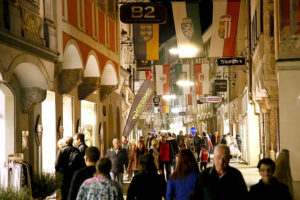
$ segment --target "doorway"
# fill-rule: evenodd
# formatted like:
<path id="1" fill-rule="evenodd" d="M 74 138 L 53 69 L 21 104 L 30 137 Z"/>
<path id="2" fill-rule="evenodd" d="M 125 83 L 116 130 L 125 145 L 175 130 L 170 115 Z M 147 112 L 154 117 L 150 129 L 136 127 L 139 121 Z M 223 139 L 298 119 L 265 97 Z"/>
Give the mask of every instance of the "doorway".
<path id="1" fill-rule="evenodd" d="M 82 131 L 85 135 L 85 141 L 88 147 L 89 146 L 97 146 L 99 145 L 97 133 L 96 135 L 96 129 L 97 123 L 96 125 L 97 119 L 97 104 L 95 103 L 83 100 L 81 102 L 81 123 Z"/>

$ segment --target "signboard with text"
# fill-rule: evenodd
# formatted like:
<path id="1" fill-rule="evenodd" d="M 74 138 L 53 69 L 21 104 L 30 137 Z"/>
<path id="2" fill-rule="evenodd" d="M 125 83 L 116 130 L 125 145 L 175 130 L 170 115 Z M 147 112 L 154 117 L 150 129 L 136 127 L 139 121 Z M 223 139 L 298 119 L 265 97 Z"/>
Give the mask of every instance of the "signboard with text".
<path id="1" fill-rule="evenodd" d="M 216 96 L 208 96 L 206 97 L 200 97 L 200 99 L 196 102 L 200 101 L 198 102 L 205 103 L 221 103 L 222 101 L 222 97 Z"/>
<path id="2" fill-rule="evenodd" d="M 120 8 L 120 18 L 123 23 L 140 23 L 144 24 L 148 23 L 153 24 L 161 24 L 166 22 L 167 18 L 167 12 L 166 8 L 163 4 L 153 3 L 125 3 L 127 4 L 123 4 Z"/>
<path id="3" fill-rule="evenodd" d="M 217 60 L 218 66 L 224 66 L 239 65 L 245 65 L 245 58 L 241 57 L 237 57 L 235 58 L 218 58 Z"/>
<path id="4" fill-rule="evenodd" d="M 227 92 L 227 80 L 225 79 L 221 80 L 215 80 L 215 92 Z"/>

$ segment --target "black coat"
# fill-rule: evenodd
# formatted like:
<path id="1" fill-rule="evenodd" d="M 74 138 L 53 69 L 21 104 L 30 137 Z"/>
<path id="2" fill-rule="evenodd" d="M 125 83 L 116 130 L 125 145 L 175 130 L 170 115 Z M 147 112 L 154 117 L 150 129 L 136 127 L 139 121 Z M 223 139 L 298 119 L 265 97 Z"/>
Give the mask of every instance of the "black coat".
<path id="1" fill-rule="evenodd" d="M 250 199 L 253 200 L 264 200 L 268 199 L 277 200 L 292 200 L 292 198 L 288 188 L 286 185 L 280 182 L 275 178 L 272 178 L 272 183 L 271 185 L 267 185 L 262 182 L 262 180 L 258 181 L 260 182 L 250 187 L 250 193 L 249 191 Z"/>
<path id="2" fill-rule="evenodd" d="M 205 170 L 200 176 L 197 182 L 193 193 L 191 196 L 190 200 L 217 200 L 221 199 L 240 200 L 248 199 L 248 194 L 246 185 L 242 175 L 239 170 L 235 169 L 236 168 L 229 167 L 226 173 L 220 179 L 214 167 L 212 167 Z"/>
<path id="3" fill-rule="evenodd" d="M 111 148 L 107 150 L 106 158 L 107 157 L 111 160 L 112 164 L 112 167 L 111 172 L 116 173 L 123 173 L 124 171 L 124 164 L 127 170 L 128 163 L 129 161 L 128 159 L 128 155 L 126 149 L 120 148 L 116 154 L 116 151 L 112 148 Z"/>
<path id="4" fill-rule="evenodd" d="M 156 173 L 150 174 L 152 173 L 143 173 L 133 177 L 133 178 L 127 192 L 127 200 L 162 200 L 162 197 L 165 197 L 166 191 L 166 183 L 164 177 Z"/>
<path id="5" fill-rule="evenodd" d="M 82 155 L 79 150 L 71 145 L 67 145 L 58 151 L 56 160 L 55 165 L 55 171 L 63 174 L 63 182 L 61 187 L 62 199 L 62 200 L 66 200 L 69 192 L 70 185 L 72 178 L 74 172 L 86 166 L 85 165 L 84 159 Z"/>
<path id="6" fill-rule="evenodd" d="M 94 174 L 96 170 L 95 166 L 89 166 L 84 168 L 83 168 L 75 172 L 72 179 L 69 193 L 68 198 L 68 200 L 76 200 L 77 195 L 80 187 L 85 180 L 93 177 Z"/>

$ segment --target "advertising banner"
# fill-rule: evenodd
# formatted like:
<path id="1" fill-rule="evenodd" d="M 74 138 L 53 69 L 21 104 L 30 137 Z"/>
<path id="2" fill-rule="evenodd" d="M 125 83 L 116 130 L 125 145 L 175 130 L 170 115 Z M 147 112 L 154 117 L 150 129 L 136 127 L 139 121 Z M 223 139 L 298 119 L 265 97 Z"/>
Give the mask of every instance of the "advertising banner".
<path id="1" fill-rule="evenodd" d="M 138 91 L 135 98 L 130 111 L 124 130 L 123 135 L 127 136 L 128 137 L 131 131 L 135 125 L 137 121 L 140 117 L 144 110 L 148 104 L 148 101 L 153 99 L 153 83 L 151 80 L 147 79 L 146 79 Z"/>

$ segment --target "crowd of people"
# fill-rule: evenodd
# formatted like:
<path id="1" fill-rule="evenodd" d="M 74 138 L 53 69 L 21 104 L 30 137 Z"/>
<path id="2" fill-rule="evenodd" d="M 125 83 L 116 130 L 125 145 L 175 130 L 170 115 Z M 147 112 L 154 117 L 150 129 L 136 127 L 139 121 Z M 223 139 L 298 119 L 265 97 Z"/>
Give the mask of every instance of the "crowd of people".
<path id="1" fill-rule="evenodd" d="M 208 200 L 223 199 L 271 199 L 292 199 L 291 195 L 287 186 L 273 177 L 275 169 L 275 164 L 273 160 L 265 158 L 258 163 L 259 172 L 261 176 L 261 180 L 248 191 L 243 176 L 239 170 L 229 165 L 230 157 L 231 143 L 225 143 L 226 138 L 219 138 L 218 134 L 214 133 L 211 137 L 206 133 L 184 136 L 181 130 L 178 135 L 169 133 L 153 135 L 149 133 L 147 138 L 140 137 L 137 143 L 133 139 L 129 142 L 126 136 L 123 136 L 122 142 L 117 138 L 113 139 L 112 146 L 106 153 L 106 157 L 100 158 L 100 153 L 98 147 L 87 147 L 84 142 L 84 134 L 78 134 L 73 138 L 69 137 L 64 141 L 60 148 L 55 165 L 56 171 L 63 174 L 63 184 L 61 188 L 61 199 L 66 200 L 123 199 L 123 194 L 127 195 L 127 200 L 159 200 L 163 199 L 170 200 L 193 200 L 204 199 Z M 131 180 L 127 193 L 123 189 L 123 179 Z M 212 167 L 207 167 L 207 163 L 210 162 L 210 153 L 214 154 Z M 122 176 L 126 173 L 126 177 Z"/>

